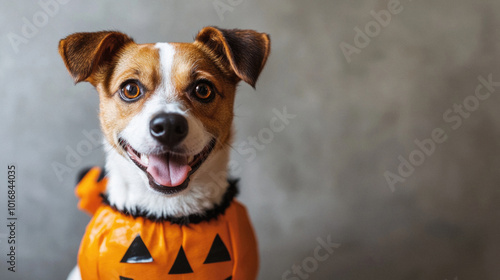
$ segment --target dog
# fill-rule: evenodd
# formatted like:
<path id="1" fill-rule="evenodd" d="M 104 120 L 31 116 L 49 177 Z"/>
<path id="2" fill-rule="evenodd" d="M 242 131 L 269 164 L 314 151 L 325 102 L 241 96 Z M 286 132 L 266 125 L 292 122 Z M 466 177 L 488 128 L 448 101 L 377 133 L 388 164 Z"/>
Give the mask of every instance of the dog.
<path id="1" fill-rule="evenodd" d="M 137 44 L 128 35 L 115 31 L 74 33 L 61 40 L 58 49 L 67 69 L 76 83 L 87 81 L 95 87 L 99 95 L 99 116 L 106 154 L 105 179 L 98 168 L 93 168 L 81 179 L 76 191 L 81 200 L 79 207 L 93 215 L 81 243 L 77 265 L 67 279 L 256 279 L 258 270 L 258 256 L 256 238 L 245 208 L 234 197 L 238 191 L 234 182 L 215 178 L 227 178 L 227 172 L 231 141 L 233 137 L 233 110 L 236 88 L 239 82 L 243 81 L 254 87 L 270 53 L 270 35 L 250 30 L 205 27 L 197 35 L 193 43 L 167 43 Z"/>

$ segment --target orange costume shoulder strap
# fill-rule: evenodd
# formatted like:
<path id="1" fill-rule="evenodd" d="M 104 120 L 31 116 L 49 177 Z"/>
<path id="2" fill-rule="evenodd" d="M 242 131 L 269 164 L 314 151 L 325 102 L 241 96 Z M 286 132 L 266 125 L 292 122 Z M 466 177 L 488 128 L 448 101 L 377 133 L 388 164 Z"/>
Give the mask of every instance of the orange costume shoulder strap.
<path id="1" fill-rule="evenodd" d="M 92 216 L 102 204 L 102 194 L 105 191 L 107 183 L 107 178 L 103 177 L 103 171 L 98 167 L 93 167 L 84 175 L 77 185 L 75 192 L 76 196 L 80 199 L 78 204 L 78 208 Z"/>

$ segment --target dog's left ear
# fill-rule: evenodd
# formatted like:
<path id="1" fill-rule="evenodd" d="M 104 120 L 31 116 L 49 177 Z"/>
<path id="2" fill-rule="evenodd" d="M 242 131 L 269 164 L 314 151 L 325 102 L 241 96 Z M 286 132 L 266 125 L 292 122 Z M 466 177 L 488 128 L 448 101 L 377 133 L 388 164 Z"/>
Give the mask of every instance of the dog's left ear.
<path id="1" fill-rule="evenodd" d="M 234 72 L 237 77 L 254 87 L 259 75 L 263 68 L 270 52 L 270 38 L 268 34 L 257 32 L 253 30 L 227 29 L 221 29 L 214 27 L 204 27 L 198 34 L 195 40 L 195 44 L 201 44 L 202 48 L 217 60 Z"/>

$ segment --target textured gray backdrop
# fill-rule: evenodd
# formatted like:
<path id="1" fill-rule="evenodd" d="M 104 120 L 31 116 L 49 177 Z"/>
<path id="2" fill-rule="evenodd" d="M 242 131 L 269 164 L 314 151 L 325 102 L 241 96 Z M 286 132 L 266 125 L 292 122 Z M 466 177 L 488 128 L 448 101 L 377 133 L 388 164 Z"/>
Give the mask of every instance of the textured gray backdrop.
<path id="1" fill-rule="evenodd" d="M 0 10 L 1 143 L 0 150 L 0 279 L 63 279 L 75 263 L 79 242 L 89 218 L 77 210 L 73 187 L 77 171 L 84 166 L 103 163 L 103 152 L 83 134 L 98 129 L 98 100 L 93 88 L 88 83 L 74 86 L 57 52 L 58 40 L 73 32 L 114 29 L 129 33 L 137 42 L 190 41 L 203 26 L 250 28 L 269 33 L 272 39 L 272 53 L 255 91 L 248 85 L 241 85 L 236 101 L 236 149 L 231 157 L 237 162 L 232 174 L 242 179 L 240 199 L 247 205 L 258 235 L 261 254 L 260 279 L 500 279 L 500 237 L 500 87 L 496 85 L 482 86 L 479 77 L 500 82 L 500 2 L 455 0 L 425 1 L 401 0 L 400 4 L 386 0 L 263 1 L 239 0 L 177 1 L 41 1 L 54 4 L 45 11 L 38 1 L 3 1 Z M 7 271 L 7 164 L 17 165 L 17 273 Z M 277 111 L 294 115 L 281 129 L 269 130 Z M 391 19 L 376 25 L 371 12 L 392 10 Z M 54 171 L 54 163 L 69 166 L 59 177 Z M 332 250 L 315 249 L 325 242 L 337 243 Z M 347 59 L 340 47 L 341 42 L 351 52 Z M 385 176 L 391 176 L 392 189 Z M 425 143 L 423 150 L 415 143 Z"/>

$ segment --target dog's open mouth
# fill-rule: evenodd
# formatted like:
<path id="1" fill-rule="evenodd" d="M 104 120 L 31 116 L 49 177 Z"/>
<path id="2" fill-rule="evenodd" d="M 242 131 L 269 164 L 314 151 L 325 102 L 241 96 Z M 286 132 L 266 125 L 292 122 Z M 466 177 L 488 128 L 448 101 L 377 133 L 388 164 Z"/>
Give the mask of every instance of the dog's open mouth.
<path id="1" fill-rule="evenodd" d="M 161 154 L 143 154 L 138 152 L 134 149 L 123 139 L 119 139 L 119 143 L 133 162 L 148 175 L 150 186 L 155 190 L 165 194 L 175 194 L 187 188 L 190 176 L 194 173 L 209 156 L 215 145 L 215 141 L 211 140 L 201 152 L 195 155 L 188 155 L 168 152 Z"/>

